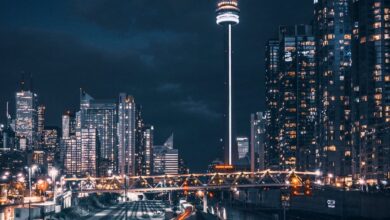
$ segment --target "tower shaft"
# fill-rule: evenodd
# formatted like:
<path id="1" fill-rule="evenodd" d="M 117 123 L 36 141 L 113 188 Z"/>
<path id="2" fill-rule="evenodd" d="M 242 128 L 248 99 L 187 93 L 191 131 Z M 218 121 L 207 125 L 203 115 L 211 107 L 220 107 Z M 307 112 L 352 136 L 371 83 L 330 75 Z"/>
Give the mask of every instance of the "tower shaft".
<path id="1" fill-rule="evenodd" d="M 231 24 L 229 24 L 228 27 L 228 69 L 229 74 L 228 78 L 229 82 L 228 84 L 229 88 L 229 102 L 228 113 L 229 111 L 228 120 L 228 124 L 229 128 L 228 135 L 229 141 L 228 139 L 229 155 L 229 165 L 233 165 L 233 157 L 232 153 L 233 149 L 232 124 L 232 76 L 232 43 Z"/>

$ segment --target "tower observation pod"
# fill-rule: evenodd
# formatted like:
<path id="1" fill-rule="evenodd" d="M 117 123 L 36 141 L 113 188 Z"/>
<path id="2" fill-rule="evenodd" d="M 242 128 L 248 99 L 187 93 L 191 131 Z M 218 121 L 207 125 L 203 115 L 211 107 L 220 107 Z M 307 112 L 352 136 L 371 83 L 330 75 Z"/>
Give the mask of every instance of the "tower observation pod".
<path id="1" fill-rule="evenodd" d="M 216 10 L 216 24 L 224 26 L 222 27 L 227 28 L 228 37 L 227 48 L 226 53 L 227 51 L 228 75 L 228 80 L 227 84 L 228 90 L 228 112 L 227 116 L 228 122 L 228 127 L 227 136 L 225 139 L 224 147 L 225 163 L 232 166 L 236 157 L 237 151 L 233 133 L 233 129 L 232 114 L 233 116 L 232 107 L 232 46 L 232 26 L 239 24 L 239 15 L 240 11 L 238 5 L 238 0 L 218 0 Z"/>
<path id="2" fill-rule="evenodd" d="M 217 3 L 217 7 L 216 12 L 217 16 L 216 19 L 216 23 L 219 25 L 235 25 L 239 23 L 239 13 L 240 11 L 238 7 L 238 0 L 219 0 Z"/>

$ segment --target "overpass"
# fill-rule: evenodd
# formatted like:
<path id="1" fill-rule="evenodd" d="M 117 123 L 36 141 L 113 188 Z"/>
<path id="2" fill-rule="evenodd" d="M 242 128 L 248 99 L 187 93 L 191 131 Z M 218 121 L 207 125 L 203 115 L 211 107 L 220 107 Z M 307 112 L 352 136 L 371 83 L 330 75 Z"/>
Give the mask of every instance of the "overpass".
<path id="1" fill-rule="evenodd" d="M 171 191 L 224 190 L 233 190 L 245 188 L 278 188 L 289 187 L 292 185 L 291 180 L 294 180 L 294 186 L 302 186 L 305 181 L 313 182 L 319 177 L 319 173 L 315 172 L 302 172 L 291 170 L 281 171 L 263 170 L 265 171 L 249 172 L 217 173 L 201 173 L 187 174 L 169 175 L 147 176 L 126 176 L 126 175 L 106 177 L 89 177 L 79 178 L 75 177 L 69 178 L 63 178 L 63 182 L 75 192 L 82 193 L 101 193 L 105 192 L 120 193 L 128 192 L 149 193 L 155 193 Z"/>

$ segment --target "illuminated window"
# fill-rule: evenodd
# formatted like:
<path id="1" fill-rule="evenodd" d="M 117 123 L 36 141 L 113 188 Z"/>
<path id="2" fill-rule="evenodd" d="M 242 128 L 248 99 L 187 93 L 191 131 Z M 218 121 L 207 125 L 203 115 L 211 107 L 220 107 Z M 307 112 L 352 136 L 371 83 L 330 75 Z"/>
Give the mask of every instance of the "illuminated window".
<path id="1" fill-rule="evenodd" d="M 379 34 L 375 34 L 377 35 L 371 35 L 370 40 L 371 41 L 377 41 L 381 39 L 381 35 Z"/>

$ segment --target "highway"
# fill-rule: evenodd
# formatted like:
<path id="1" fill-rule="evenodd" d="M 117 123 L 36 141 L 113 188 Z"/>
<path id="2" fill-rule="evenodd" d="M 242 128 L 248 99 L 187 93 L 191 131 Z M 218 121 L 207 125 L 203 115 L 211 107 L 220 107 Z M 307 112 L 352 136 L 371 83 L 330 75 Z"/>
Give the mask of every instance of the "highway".
<path id="1" fill-rule="evenodd" d="M 137 219 L 141 219 L 160 220 L 164 219 L 165 204 L 160 201 L 137 201 L 133 202 L 129 202 L 127 205 L 127 220 Z M 90 217 L 89 220 L 96 220 L 94 219 L 103 220 L 120 220 L 125 219 L 126 215 L 126 205 L 125 203 L 110 207 L 99 212 Z"/>

